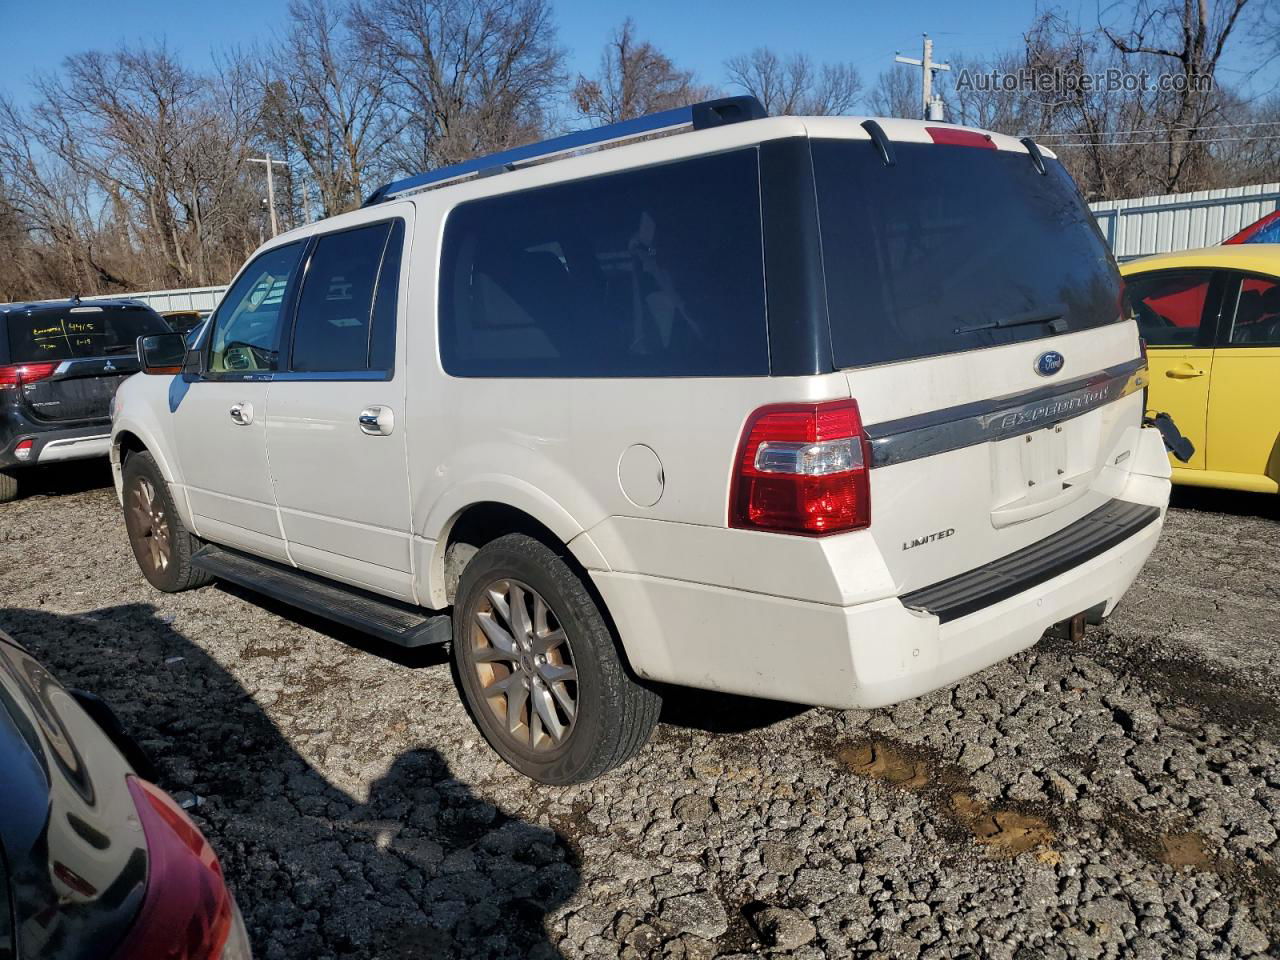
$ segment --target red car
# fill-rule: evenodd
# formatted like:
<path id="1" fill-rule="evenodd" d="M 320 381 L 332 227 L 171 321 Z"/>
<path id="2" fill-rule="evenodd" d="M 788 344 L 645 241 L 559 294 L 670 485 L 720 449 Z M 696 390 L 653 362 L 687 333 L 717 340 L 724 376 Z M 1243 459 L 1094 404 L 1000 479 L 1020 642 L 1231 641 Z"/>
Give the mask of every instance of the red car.
<path id="1" fill-rule="evenodd" d="M 1277 209 L 1244 228 L 1223 242 L 1225 244 L 1261 243 L 1280 243 L 1280 209 Z"/>
<path id="2" fill-rule="evenodd" d="M 10 637 L 0 632 L 0 865 L 0 959 L 23 960 L 250 960 L 250 949 L 241 916 L 217 858 L 199 829 L 167 793 L 143 777 L 150 764 L 103 701 L 85 692 L 66 689 Z"/>

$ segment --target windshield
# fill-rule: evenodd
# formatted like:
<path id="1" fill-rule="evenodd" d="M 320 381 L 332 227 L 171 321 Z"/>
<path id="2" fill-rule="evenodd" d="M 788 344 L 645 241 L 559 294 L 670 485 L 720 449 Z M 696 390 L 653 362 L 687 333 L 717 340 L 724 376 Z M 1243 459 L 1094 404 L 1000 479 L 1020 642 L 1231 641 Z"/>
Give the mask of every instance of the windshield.
<path id="1" fill-rule="evenodd" d="M 1121 282 L 1110 252 L 1068 174 L 1056 160 L 1045 157 L 1046 175 L 1039 174 L 1029 155 L 1021 152 L 931 144 L 894 143 L 895 163 L 887 167 L 870 141 L 814 140 L 813 149 L 833 352 L 840 368 L 952 353 L 1081 330 L 1119 320 Z"/>
<path id="2" fill-rule="evenodd" d="M 57 309 L 38 309 L 28 314 L 10 314 L 6 317 L 11 363 L 53 361 L 134 353 L 138 336 L 171 332 L 170 328 L 156 312 L 143 305 L 83 305 Z"/>

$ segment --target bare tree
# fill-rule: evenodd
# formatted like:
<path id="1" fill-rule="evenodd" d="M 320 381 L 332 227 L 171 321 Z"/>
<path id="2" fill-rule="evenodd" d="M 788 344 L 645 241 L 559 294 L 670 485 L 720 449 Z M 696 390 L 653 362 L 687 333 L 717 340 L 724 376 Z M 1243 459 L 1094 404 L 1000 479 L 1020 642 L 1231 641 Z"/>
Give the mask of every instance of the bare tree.
<path id="1" fill-rule="evenodd" d="M 261 74 L 263 127 L 264 139 L 281 151 L 294 149 L 317 185 L 324 214 L 329 215 L 358 206 L 370 175 L 383 163 L 385 151 L 399 130 L 387 99 L 390 76 L 383 61 L 370 56 L 348 24 L 348 9 L 333 0 L 291 0 L 289 7 L 290 26 L 284 37 L 264 56 Z"/>
<path id="2" fill-rule="evenodd" d="M 918 71 L 912 70 L 904 70 L 898 67 L 891 67 L 880 72 L 867 97 L 867 104 L 870 113 L 878 116 L 919 119 L 921 101 L 920 78 Z"/>
<path id="3" fill-rule="evenodd" d="M 862 89 L 861 77 L 851 64 L 829 63 L 816 66 L 806 54 L 798 53 L 784 60 L 768 48 L 760 47 L 749 53 L 732 57 L 725 63 L 730 83 L 755 96 L 770 115 L 836 115 L 849 112 L 855 104 Z"/>
<path id="4" fill-rule="evenodd" d="M 245 131 L 236 127 L 236 115 L 214 91 L 209 79 L 185 68 L 164 46 L 84 53 L 68 59 L 60 72 L 39 79 L 35 104 L 23 113 L 8 105 L 0 113 L 4 131 L 0 167 L 16 193 L 11 205 L 24 220 L 31 236 L 60 248 L 55 259 L 36 246 L 48 268 L 59 258 L 66 269 L 46 275 L 74 285 L 72 292 L 152 285 L 200 285 L 225 274 L 227 263 L 243 257 L 245 243 L 207 235 L 203 225 L 205 214 L 233 222 L 226 205 L 234 199 L 243 206 L 244 191 L 236 192 Z"/>
<path id="5" fill-rule="evenodd" d="M 401 118 L 400 136 L 391 145 L 391 162 L 403 171 L 411 172 L 451 163 L 537 139 L 545 130 L 547 117 L 563 87 L 562 52 L 558 46 L 547 0 L 369 0 L 354 7 L 352 21 L 361 43 L 362 56 L 386 74 L 386 96 Z"/>
<path id="6" fill-rule="evenodd" d="M 1101 30 L 1117 51 L 1129 58 L 1143 58 L 1174 66 L 1182 82 L 1155 102 L 1154 117 L 1168 132 L 1161 179 L 1166 190 L 1184 189 L 1202 179 L 1208 166 L 1208 149 L 1201 135 L 1205 127 L 1221 117 L 1221 98 L 1215 90 L 1217 66 L 1248 0 L 1137 0 L 1130 14 L 1131 26 L 1121 31 L 1103 23 Z"/>
<path id="7" fill-rule="evenodd" d="M 581 115 L 603 123 L 611 123 L 708 99 L 715 95 L 713 89 L 697 83 L 693 72 L 676 67 L 672 60 L 648 42 L 638 40 L 633 19 L 627 18 L 615 31 L 602 53 L 598 74 L 591 78 L 579 75 L 571 94 L 573 104 Z"/>

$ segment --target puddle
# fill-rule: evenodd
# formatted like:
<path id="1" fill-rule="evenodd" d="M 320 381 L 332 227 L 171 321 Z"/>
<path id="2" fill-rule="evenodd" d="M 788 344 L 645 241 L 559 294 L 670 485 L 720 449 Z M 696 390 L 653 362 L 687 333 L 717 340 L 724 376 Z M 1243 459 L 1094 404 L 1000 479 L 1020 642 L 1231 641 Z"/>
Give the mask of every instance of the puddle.
<path id="1" fill-rule="evenodd" d="M 836 757 L 850 770 L 861 775 L 884 781 L 896 787 L 918 791 L 931 783 L 926 762 L 882 741 L 869 741 L 840 747 Z"/>
<path id="2" fill-rule="evenodd" d="M 969 783 L 960 769 L 941 762 L 928 752 L 910 748 L 884 740 L 868 740 L 841 745 L 834 751 L 838 761 L 851 772 L 908 791 L 930 793 L 951 822 L 953 839 L 977 842 L 987 855 L 996 858 L 1010 858 L 1036 850 L 1042 863 L 1054 863 L 1059 855 L 1051 848 L 1056 836 L 1048 820 L 1033 814 L 999 805 L 988 805 L 963 788 Z"/>
<path id="3" fill-rule="evenodd" d="M 1042 862 L 1053 863 L 1058 857 L 1051 847 L 1056 836 L 1048 821 L 1035 815 L 998 807 L 989 807 L 967 792 L 960 791 L 952 794 L 949 808 L 956 819 L 991 856 L 1012 858 L 1034 850 L 1041 850 L 1039 858 Z"/>
<path id="4" fill-rule="evenodd" d="M 1191 866 L 1202 870 L 1212 867 L 1213 860 L 1206 848 L 1205 840 L 1200 834 L 1193 832 L 1162 835 L 1159 839 L 1158 859 L 1165 864 L 1176 867 Z"/>

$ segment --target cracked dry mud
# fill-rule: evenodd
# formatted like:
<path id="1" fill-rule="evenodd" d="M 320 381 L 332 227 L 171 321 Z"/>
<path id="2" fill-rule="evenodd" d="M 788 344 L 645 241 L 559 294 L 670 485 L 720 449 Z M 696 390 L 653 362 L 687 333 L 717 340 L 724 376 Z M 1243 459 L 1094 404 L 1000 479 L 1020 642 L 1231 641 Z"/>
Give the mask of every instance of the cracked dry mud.
<path id="1" fill-rule="evenodd" d="M 592 784 L 557 789 L 530 784 L 500 763 L 467 721 L 442 655 L 400 652 L 240 592 L 216 587 L 171 597 L 150 590 L 136 571 L 105 475 L 50 477 L 45 493 L 0 508 L 0 622 L 67 682 L 105 695 L 161 764 L 163 785 L 186 801 L 218 850 L 243 908 L 258 958 L 389 957 L 949 957 L 1239 957 L 1280 955 L 1280 655 L 1280 505 L 1273 499 L 1179 492 L 1159 549 L 1115 617 L 1077 643 L 1051 639 L 956 686 L 887 710 L 832 712 L 673 690 L 651 746 L 626 767 Z"/>

